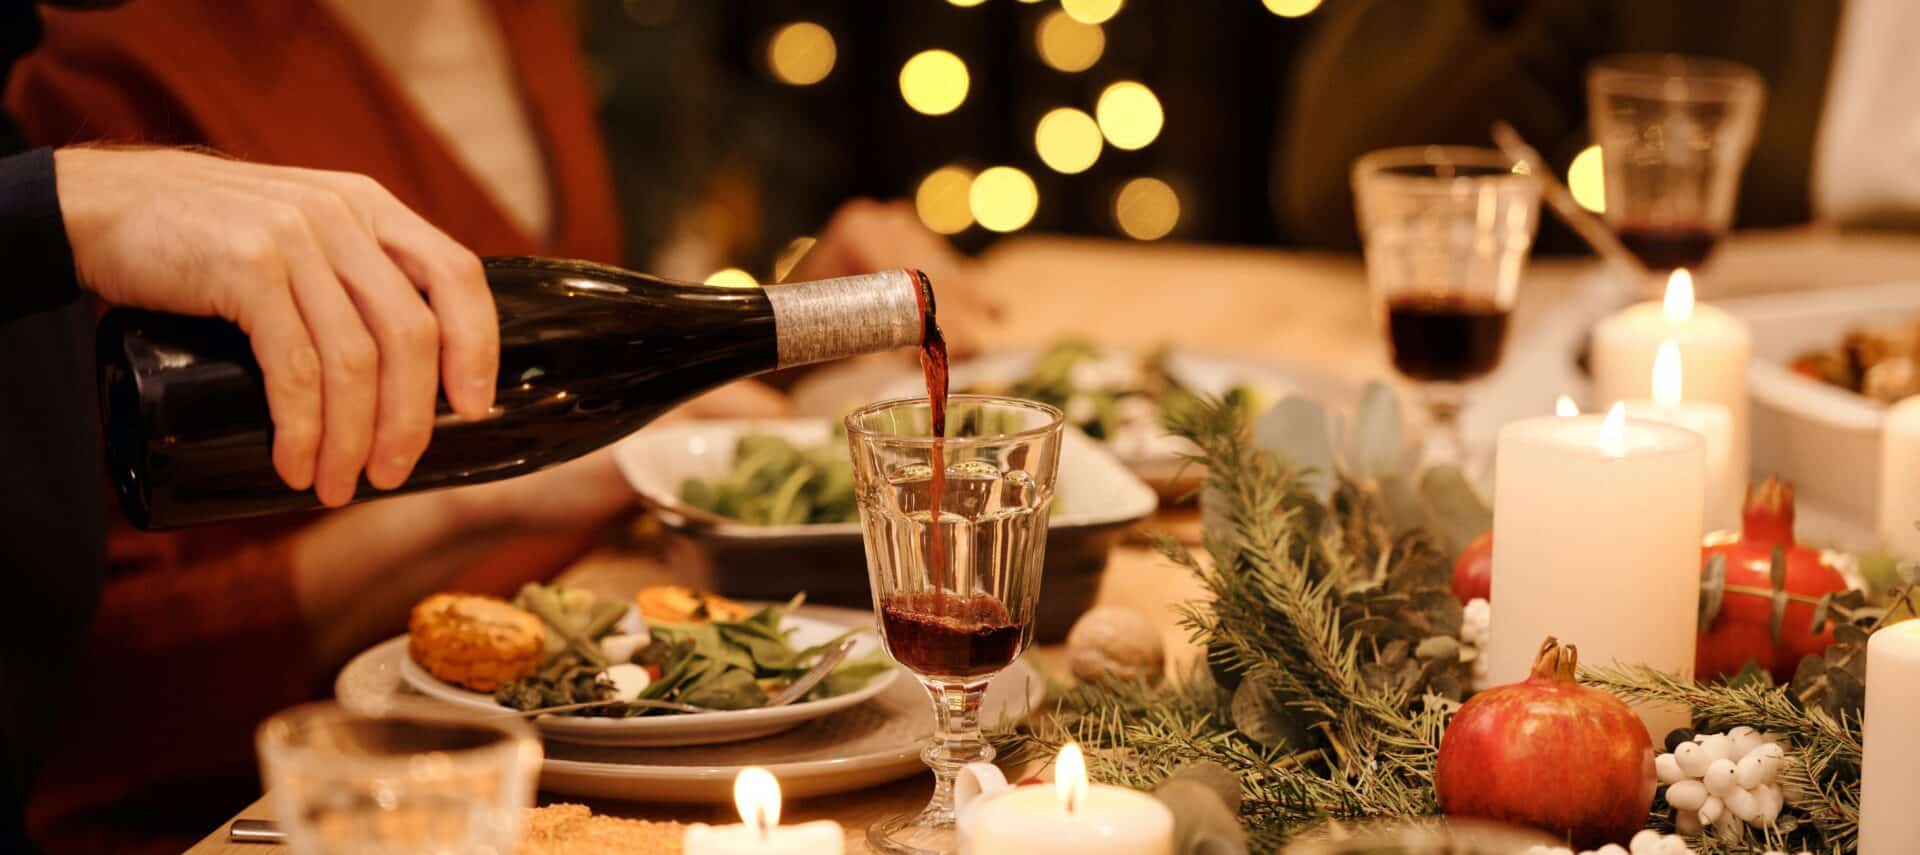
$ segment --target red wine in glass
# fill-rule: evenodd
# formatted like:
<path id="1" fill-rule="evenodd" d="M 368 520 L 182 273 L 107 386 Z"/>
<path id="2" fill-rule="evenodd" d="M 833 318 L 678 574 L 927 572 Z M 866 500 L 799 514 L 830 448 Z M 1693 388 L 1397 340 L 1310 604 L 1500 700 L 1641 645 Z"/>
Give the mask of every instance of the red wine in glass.
<path id="1" fill-rule="evenodd" d="M 1717 230 L 1705 226 L 1681 224 L 1654 225 L 1624 224 L 1616 228 L 1616 233 L 1622 243 L 1649 268 L 1658 271 L 1700 267 L 1712 253 L 1720 236 Z"/>
<path id="2" fill-rule="evenodd" d="M 937 593 L 899 594 L 881 608 L 881 619 L 890 655 L 915 672 L 927 677 L 968 678 L 990 675 L 1008 667 L 1019 652 L 1022 631 L 1002 602 L 989 595 L 947 596 Z"/>
<path id="3" fill-rule="evenodd" d="M 1499 365 L 1507 330 L 1509 310 L 1489 298 L 1460 294 L 1410 294 L 1393 297 L 1388 304 L 1388 335 L 1395 369 L 1412 380 L 1428 382 L 1465 382 L 1486 375 Z"/>

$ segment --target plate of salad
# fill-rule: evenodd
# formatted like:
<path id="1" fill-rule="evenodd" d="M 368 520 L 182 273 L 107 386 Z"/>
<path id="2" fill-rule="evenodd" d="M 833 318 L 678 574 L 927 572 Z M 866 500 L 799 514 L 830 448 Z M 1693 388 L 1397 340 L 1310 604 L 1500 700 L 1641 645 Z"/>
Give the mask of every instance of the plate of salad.
<path id="1" fill-rule="evenodd" d="M 414 607 L 407 637 L 388 643 L 407 645 L 400 673 L 408 685 L 427 696 L 476 711 L 500 714 L 602 701 L 603 706 L 538 716 L 533 721 L 546 738 L 577 744 L 634 747 L 701 745 L 756 739 L 865 702 L 885 690 L 899 674 L 871 630 L 853 630 L 793 613 L 805 595 L 783 603 L 743 603 L 673 585 L 643 589 L 632 602 L 606 600 L 580 589 L 528 584 L 512 601 L 469 594 L 434 594 Z M 766 702 L 848 637 L 856 641 L 849 657 L 803 699 L 770 708 Z M 635 704 L 631 701 L 667 701 L 712 708 L 711 712 L 681 713 Z"/>

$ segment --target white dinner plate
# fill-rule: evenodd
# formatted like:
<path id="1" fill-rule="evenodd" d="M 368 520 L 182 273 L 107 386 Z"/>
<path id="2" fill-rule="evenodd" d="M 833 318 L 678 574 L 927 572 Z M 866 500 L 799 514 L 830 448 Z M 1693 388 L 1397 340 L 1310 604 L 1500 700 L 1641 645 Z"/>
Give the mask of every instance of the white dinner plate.
<path id="1" fill-rule="evenodd" d="M 748 741 L 697 747 L 629 748 L 548 742 L 539 786 L 548 793 L 584 798 L 714 805 L 731 805 L 733 778 L 747 765 L 763 766 L 779 777 L 785 798 L 796 799 L 853 791 L 922 773 L 925 768 L 919 754 L 934 725 L 927 695 L 910 674 L 902 673 L 869 702 L 810 720 L 778 734 Z M 393 640 L 367 650 L 347 665 L 335 682 L 339 702 L 351 708 L 378 710 L 400 697 L 418 696 L 401 674 L 408 658 L 403 640 Z M 1036 708 L 1044 694 L 1044 680 L 1022 659 L 994 679 L 986 695 L 981 720 L 998 724 Z M 808 607 L 808 612 L 856 614 L 848 610 Z"/>
<path id="2" fill-rule="evenodd" d="M 784 731 L 807 721 L 859 705 L 884 692 L 898 677 L 897 669 L 883 673 L 855 692 L 773 708 L 690 714 L 669 714 L 624 718 L 547 715 L 535 719 L 536 726 L 548 740 L 598 746 L 651 747 L 707 745 L 755 739 Z M 498 713 L 506 710 L 489 695 L 460 688 L 435 678 L 406 655 L 407 637 L 390 640 L 374 650 L 390 647 L 400 652 L 400 675 L 414 689 L 430 697 L 476 711 Z M 799 615 L 788 615 L 783 625 L 797 649 L 829 641 L 848 628 L 832 622 Z M 849 661 L 885 655 L 876 636 L 871 631 L 859 634 Z"/>

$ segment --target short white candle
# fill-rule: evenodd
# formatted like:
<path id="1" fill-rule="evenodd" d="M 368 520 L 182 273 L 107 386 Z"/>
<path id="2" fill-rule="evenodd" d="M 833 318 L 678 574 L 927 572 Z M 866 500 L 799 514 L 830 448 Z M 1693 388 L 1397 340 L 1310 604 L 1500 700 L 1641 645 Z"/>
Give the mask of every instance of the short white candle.
<path id="1" fill-rule="evenodd" d="M 683 849 L 686 855 L 843 855 L 845 835 L 837 822 L 823 820 L 789 826 L 779 826 L 781 796 L 777 779 L 761 767 L 747 767 L 736 776 L 734 791 L 736 806 L 743 820 L 743 824 L 715 827 L 699 824 L 689 826 L 683 834 Z"/>
<path id="2" fill-rule="evenodd" d="M 1920 529 L 1915 528 L 1920 519 L 1920 395 L 1899 402 L 1888 409 L 1882 433 L 1882 451 L 1880 472 L 1879 533 L 1888 549 L 1905 558 L 1920 559 Z"/>
<path id="3" fill-rule="evenodd" d="M 1651 379 L 1653 363 L 1660 345 L 1670 339 L 1676 344 L 1686 367 L 1686 401 L 1711 401 L 1726 407 L 1732 423 L 1728 466 L 1743 483 L 1748 478 L 1750 449 L 1748 375 L 1752 349 L 1751 334 L 1745 323 L 1712 305 L 1695 303 L 1691 277 L 1683 268 L 1671 274 L 1665 301 L 1638 303 L 1602 320 L 1593 330 L 1591 352 L 1595 401 L 1605 402 L 1652 399 Z"/>
<path id="4" fill-rule="evenodd" d="M 1726 408 L 1717 402 L 1684 399 L 1683 362 L 1676 343 L 1668 340 L 1658 348 L 1652 371 L 1651 400 L 1626 401 L 1626 415 L 1630 418 L 1664 423 L 1691 430 L 1703 437 L 1705 451 L 1706 485 L 1704 524 L 1708 531 L 1739 531 L 1746 484 L 1745 473 L 1734 466 L 1732 460 L 1731 418 Z"/>
<path id="5" fill-rule="evenodd" d="M 1920 743 L 1920 677 L 1920 622 L 1908 621 L 1879 629 L 1868 640 L 1858 848 L 1859 855 L 1903 855 L 1914 851 L 1920 831 Z"/>
<path id="6" fill-rule="evenodd" d="M 1083 758 L 1077 745 L 1068 744 L 1056 758 L 1055 787 L 1018 787 L 987 798 L 967 813 L 962 855 L 1002 855 L 1006 853 L 1047 853 L 1051 855 L 1173 855 L 1173 816 L 1166 806 L 1148 794 L 1129 789 L 1088 783 Z"/>
<path id="7" fill-rule="evenodd" d="M 1669 425 L 1627 419 L 1618 404 L 1605 416 L 1546 416 L 1509 423 L 1498 433 L 1490 633 L 1487 648 L 1489 686 L 1524 680 L 1543 639 L 1552 636 L 1579 647 L 1582 661 L 1593 665 L 1642 664 L 1685 678 L 1691 676 L 1696 645 L 1704 486 L 1704 442 L 1698 434 Z M 1689 721 L 1684 710 L 1642 707 L 1638 710 L 1656 741 Z"/>

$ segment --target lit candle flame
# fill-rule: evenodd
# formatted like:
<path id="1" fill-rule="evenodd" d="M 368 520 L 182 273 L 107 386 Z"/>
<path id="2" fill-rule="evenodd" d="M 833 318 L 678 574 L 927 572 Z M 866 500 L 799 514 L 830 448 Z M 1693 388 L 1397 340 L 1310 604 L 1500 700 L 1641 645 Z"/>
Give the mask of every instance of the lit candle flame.
<path id="1" fill-rule="evenodd" d="M 1555 414 L 1560 417 L 1569 417 L 1578 416 L 1580 413 L 1578 406 L 1568 395 L 1563 394 L 1557 397 L 1555 405 Z"/>
<path id="2" fill-rule="evenodd" d="M 1055 783 L 1056 791 L 1066 812 L 1073 815 L 1085 799 L 1089 786 L 1084 757 L 1077 743 L 1068 743 L 1060 749 L 1055 761 Z"/>
<path id="3" fill-rule="evenodd" d="M 1675 270 L 1670 276 L 1665 293 L 1662 313 L 1669 322 L 1679 322 L 1689 320 L 1693 312 L 1695 299 L 1692 277 L 1685 268 Z"/>
<path id="4" fill-rule="evenodd" d="M 744 824 L 764 840 L 772 829 L 778 825 L 781 809 L 781 793 L 777 779 L 763 767 L 747 767 L 738 774 L 734 783 L 734 798 L 736 806 Z"/>
<path id="5" fill-rule="evenodd" d="M 1681 358 L 1676 342 L 1667 339 L 1658 348 L 1653 365 L 1651 382 L 1652 398 L 1656 405 L 1666 407 L 1678 405 L 1683 399 L 1683 375 Z"/>
<path id="6" fill-rule="evenodd" d="M 1624 429 L 1625 415 L 1623 402 L 1615 402 L 1609 409 L 1604 418 L 1598 438 L 1598 444 L 1603 454 L 1609 457 L 1617 458 L 1625 456 L 1624 437 Z"/>

